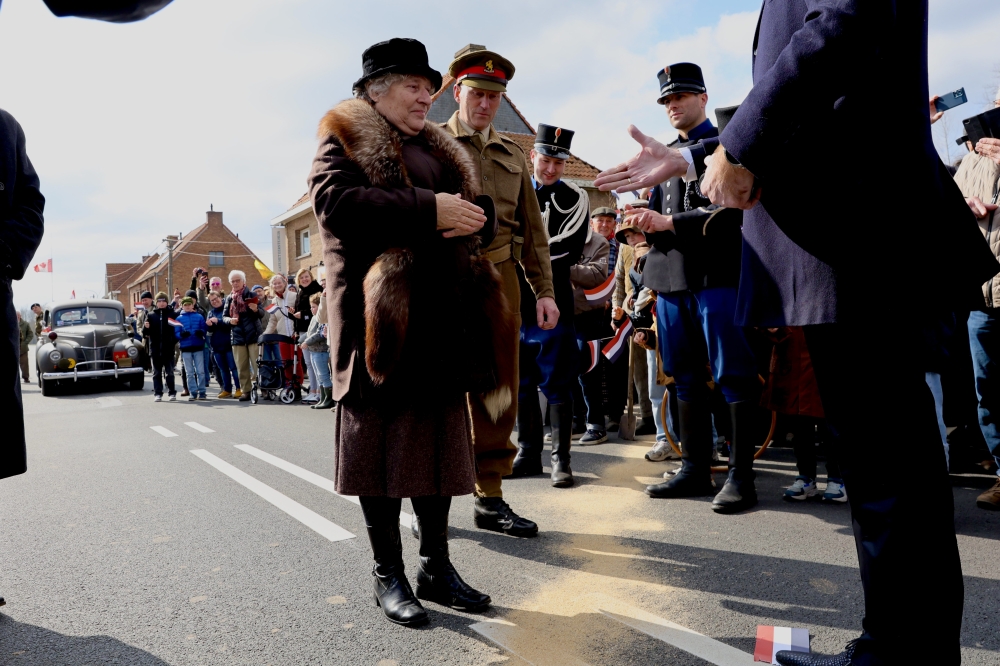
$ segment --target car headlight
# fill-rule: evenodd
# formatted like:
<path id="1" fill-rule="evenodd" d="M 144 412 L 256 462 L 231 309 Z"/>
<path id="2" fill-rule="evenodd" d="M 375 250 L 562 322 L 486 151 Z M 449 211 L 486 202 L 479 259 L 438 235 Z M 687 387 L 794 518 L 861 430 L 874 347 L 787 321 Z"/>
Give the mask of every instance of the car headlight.
<path id="1" fill-rule="evenodd" d="M 134 346 L 129 346 L 126 350 L 128 355 L 130 358 L 134 358 L 138 356 L 138 349 Z"/>
<path id="2" fill-rule="evenodd" d="M 54 350 L 49 353 L 49 357 L 52 362 L 58 362 L 62 357 L 61 351 Z"/>

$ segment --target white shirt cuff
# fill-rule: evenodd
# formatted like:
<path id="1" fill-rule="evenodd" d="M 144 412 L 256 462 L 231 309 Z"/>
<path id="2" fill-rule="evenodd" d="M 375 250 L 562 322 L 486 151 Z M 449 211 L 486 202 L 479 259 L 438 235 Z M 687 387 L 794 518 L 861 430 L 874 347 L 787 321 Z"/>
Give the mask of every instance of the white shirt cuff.
<path id="1" fill-rule="evenodd" d="M 682 178 L 686 182 L 691 182 L 697 180 L 697 175 L 692 154 L 689 147 L 682 147 L 678 149 L 683 158 L 687 161 L 688 165 L 687 171 Z"/>

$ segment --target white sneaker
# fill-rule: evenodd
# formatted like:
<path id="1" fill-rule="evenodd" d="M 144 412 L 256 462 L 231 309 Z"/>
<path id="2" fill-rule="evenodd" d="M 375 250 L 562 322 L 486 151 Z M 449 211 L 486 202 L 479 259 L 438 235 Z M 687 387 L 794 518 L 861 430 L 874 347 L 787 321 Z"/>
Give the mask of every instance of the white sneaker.
<path id="1" fill-rule="evenodd" d="M 823 493 L 822 500 L 828 502 L 846 503 L 848 499 L 845 487 L 841 481 L 829 480 L 825 492 Z"/>
<path id="2" fill-rule="evenodd" d="M 814 480 L 808 478 L 803 476 L 797 476 L 793 484 L 785 490 L 783 497 L 787 500 L 794 500 L 801 501 L 818 494 L 819 492 Z"/>
<path id="3" fill-rule="evenodd" d="M 177 398 L 176 395 L 177 394 L 170 394 L 168 400 L 168 401 L 173 402 L 175 402 Z"/>
<path id="4" fill-rule="evenodd" d="M 658 462 L 668 460 L 679 460 L 680 457 L 666 440 L 661 440 L 656 442 L 654 446 L 645 455 L 646 461 Z"/>
<path id="5" fill-rule="evenodd" d="M 154 395 L 154 402 L 161 402 L 162 400 L 162 395 Z"/>

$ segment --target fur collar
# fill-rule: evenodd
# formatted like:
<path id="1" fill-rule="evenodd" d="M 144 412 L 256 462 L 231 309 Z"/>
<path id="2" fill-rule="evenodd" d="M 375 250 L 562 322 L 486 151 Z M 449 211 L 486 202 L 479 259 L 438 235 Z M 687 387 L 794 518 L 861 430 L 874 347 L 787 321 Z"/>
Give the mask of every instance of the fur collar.
<path id="1" fill-rule="evenodd" d="M 326 113 L 319 125 L 319 138 L 324 140 L 331 136 L 344 148 L 346 155 L 362 169 L 372 184 L 377 187 L 412 187 L 402 156 L 403 137 L 371 104 L 359 99 L 352 99 L 342 102 Z M 445 165 L 445 181 L 441 191 L 461 193 L 466 200 L 473 201 L 479 193 L 475 164 L 464 147 L 447 132 L 433 123 L 426 122 L 423 132 L 432 154 Z"/>

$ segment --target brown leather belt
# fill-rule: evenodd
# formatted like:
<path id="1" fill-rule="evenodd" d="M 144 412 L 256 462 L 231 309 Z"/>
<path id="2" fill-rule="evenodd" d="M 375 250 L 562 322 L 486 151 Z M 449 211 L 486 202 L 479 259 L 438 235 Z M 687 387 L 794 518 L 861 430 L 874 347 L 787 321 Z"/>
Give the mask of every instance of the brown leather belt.
<path id="1" fill-rule="evenodd" d="M 485 253 L 484 256 L 495 264 L 499 264 L 511 258 L 512 255 L 511 244 L 506 244 L 499 248 Z"/>

